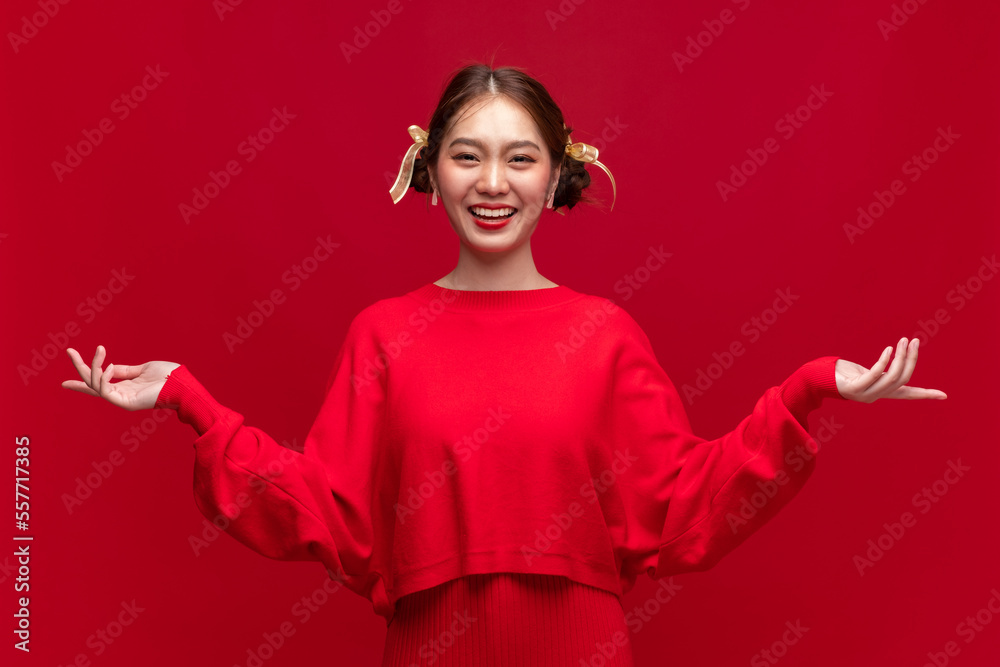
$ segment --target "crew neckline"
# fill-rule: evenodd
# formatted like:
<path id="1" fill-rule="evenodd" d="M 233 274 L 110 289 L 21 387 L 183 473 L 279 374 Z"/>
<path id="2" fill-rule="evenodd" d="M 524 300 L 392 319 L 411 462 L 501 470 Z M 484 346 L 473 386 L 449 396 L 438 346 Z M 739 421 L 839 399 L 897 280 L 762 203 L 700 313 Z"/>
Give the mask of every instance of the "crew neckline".
<path id="1" fill-rule="evenodd" d="M 425 303 L 439 300 L 448 310 L 520 310 L 542 308 L 566 303 L 582 295 L 564 285 L 558 285 L 554 287 L 519 290 L 459 290 L 443 287 L 431 282 L 411 291 L 410 295 Z"/>

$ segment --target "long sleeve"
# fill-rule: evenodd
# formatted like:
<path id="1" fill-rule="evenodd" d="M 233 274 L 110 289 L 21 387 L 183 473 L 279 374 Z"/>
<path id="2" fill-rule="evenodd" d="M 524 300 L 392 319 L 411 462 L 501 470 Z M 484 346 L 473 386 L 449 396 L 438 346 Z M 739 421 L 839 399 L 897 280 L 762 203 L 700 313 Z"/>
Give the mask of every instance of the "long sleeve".
<path id="1" fill-rule="evenodd" d="M 820 357 L 802 365 L 780 385 L 767 389 L 749 414 L 731 432 L 710 441 L 693 434 L 677 390 L 656 359 L 647 336 L 629 317 L 629 325 L 617 359 L 612 414 L 618 446 L 631 448 L 635 460 L 621 482 L 628 524 L 621 555 L 626 578 L 646 571 L 654 580 L 672 574 L 709 569 L 768 521 L 799 492 L 814 468 L 816 447 L 809 434 L 807 416 L 826 398 L 841 398 L 835 383 L 835 356 Z"/>
<path id="2" fill-rule="evenodd" d="M 199 511 L 239 541 L 268 558 L 283 560 L 312 560 L 322 562 L 331 576 L 344 581 L 349 588 L 372 599 L 375 605 L 384 604 L 385 594 L 378 581 L 367 580 L 365 556 L 373 551 L 375 536 L 367 506 L 373 468 L 372 449 L 380 426 L 385 387 L 379 380 L 358 382 L 359 368 L 376 354 L 358 316 L 352 322 L 328 380 L 324 400 L 301 453 L 280 444 L 261 429 L 244 424 L 244 416 L 218 403 L 183 364 L 170 374 L 157 399 L 157 407 L 176 407 L 180 421 L 192 425 L 200 437 L 195 440 L 194 495 Z"/>

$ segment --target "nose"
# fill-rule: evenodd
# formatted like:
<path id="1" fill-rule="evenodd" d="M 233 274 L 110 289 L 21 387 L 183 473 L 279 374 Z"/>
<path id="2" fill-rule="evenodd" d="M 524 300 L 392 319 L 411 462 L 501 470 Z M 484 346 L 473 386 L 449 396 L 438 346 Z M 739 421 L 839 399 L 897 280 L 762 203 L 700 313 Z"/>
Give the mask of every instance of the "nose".
<path id="1" fill-rule="evenodd" d="M 481 168 L 480 176 L 477 183 L 477 192 L 490 195 L 499 195 L 506 194 L 509 190 L 504 163 L 499 160 L 491 160 Z"/>

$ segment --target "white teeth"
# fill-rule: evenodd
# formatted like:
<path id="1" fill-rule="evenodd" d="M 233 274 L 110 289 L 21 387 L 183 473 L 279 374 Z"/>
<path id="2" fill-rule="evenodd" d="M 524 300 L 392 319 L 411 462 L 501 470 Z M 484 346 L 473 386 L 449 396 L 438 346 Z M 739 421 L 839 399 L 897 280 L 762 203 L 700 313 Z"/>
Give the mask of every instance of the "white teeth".
<path id="1" fill-rule="evenodd" d="M 501 217 L 513 214 L 517 210 L 510 207 L 498 209 L 488 209 L 474 206 L 469 209 L 474 213 L 482 217 Z"/>

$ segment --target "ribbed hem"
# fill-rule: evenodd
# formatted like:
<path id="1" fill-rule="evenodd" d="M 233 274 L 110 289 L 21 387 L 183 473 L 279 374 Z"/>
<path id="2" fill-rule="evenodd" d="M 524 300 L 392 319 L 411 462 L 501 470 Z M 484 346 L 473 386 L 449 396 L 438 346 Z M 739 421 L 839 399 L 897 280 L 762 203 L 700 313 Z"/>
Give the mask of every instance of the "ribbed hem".
<path id="1" fill-rule="evenodd" d="M 589 564 L 564 555 L 548 552 L 541 554 L 529 565 L 525 562 L 524 553 L 494 549 L 489 551 L 465 552 L 435 564 L 395 573 L 396 583 L 392 591 L 393 599 L 398 599 L 417 591 L 431 588 L 451 579 L 460 574 L 479 574 L 499 572 L 562 576 L 592 587 L 604 590 L 619 598 L 624 594 L 619 573 L 610 568 L 602 567 L 598 564 Z"/>
<path id="2" fill-rule="evenodd" d="M 154 407 L 165 407 L 177 409 L 180 421 L 192 425 L 199 435 L 203 435 L 223 414 L 226 409 L 214 399 L 203 385 L 194 378 L 185 365 L 181 365 L 170 373 L 159 393 Z"/>
<path id="3" fill-rule="evenodd" d="M 807 426 L 807 417 L 810 412 L 820 407 L 823 398 L 835 398 L 844 399 L 837 388 L 835 367 L 839 356 L 824 356 L 805 363 L 786 379 L 780 388 L 783 401 L 790 411 L 803 426 Z"/>
<path id="4" fill-rule="evenodd" d="M 437 302 L 448 310 L 478 311 L 501 310 L 530 310 L 564 304 L 585 296 L 564 285 L 548 288 L 521 290 L 457 290 L 441 287 L 432 282 L 406 294 L 425 304 Z"/>
<path id="5" fill-rule="evenodd" d="M 441 667 L 498 666 L 554 666 L 603 665 L 607 667 L 633 667 L 633 659 L 629 631 L 619 599 L 611 593 L 579 583 L 562 576 L 500 572 L 465 576 L 400 598 L 387 632 L 381 667 L 412 667 L 420 665 L 436 665 Z"/>

